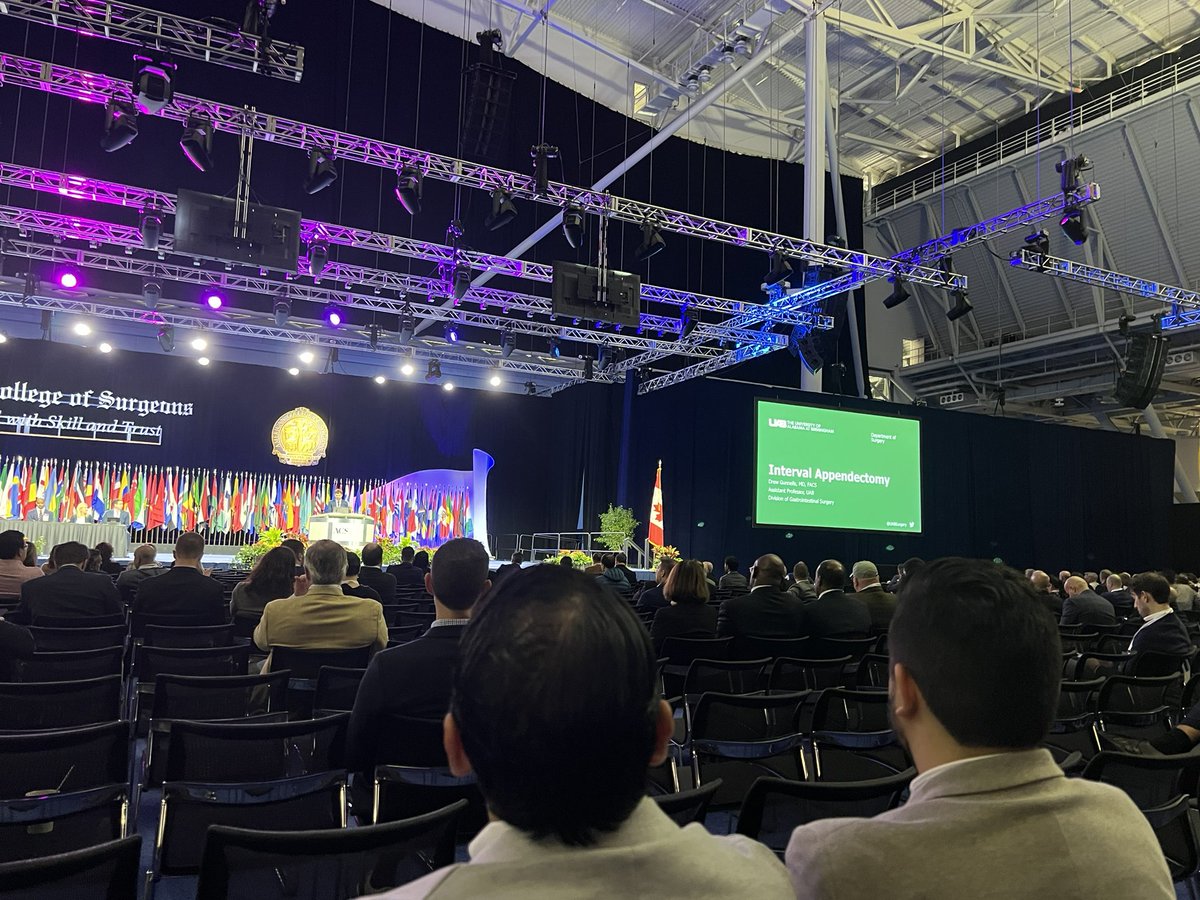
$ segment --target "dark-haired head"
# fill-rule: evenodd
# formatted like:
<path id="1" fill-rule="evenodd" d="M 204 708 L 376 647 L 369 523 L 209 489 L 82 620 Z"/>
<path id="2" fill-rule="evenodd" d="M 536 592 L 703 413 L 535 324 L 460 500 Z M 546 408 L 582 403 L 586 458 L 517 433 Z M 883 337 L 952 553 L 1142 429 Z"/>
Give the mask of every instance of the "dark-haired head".
<path id="1" fill-rule="evenodd" d="M 1042 604 L 1029 581 L 1016 571 L 985 561 L 949 558 L 931 562 L 909 577 L 889 630 L 892 677 L 890 688 L 896 725 L 911 745 L 932 733 L 929 713 L 952 740 L 964 748 L 1031 749 L 1043 739 L 1056 712 L 1060 685 L 1061 647 L 1055 620 Z"/>
<path id="2" fill-rule="evenodd" d="M 413 561 L 416 550 L 410 545 L 402 547 L 401 552 L 401 559 L 402 563 L 410 563 Z"/>
<path id="3" fill-rule="evenodd" d="M 501 581 L 463 635 L 447 725 L 446 743 L 453 769 L 460 774 L 472 768 L 493 815 L 536 838 L 552 836 L 569 845 L 589 845 L 601 833 L 617 829 L 644 796 L 646 766 L 663 760 L 671 726 L 670 714 L 655 690 L 655 656 L 646 630 L 625 602 L 588 577 L 559 566 L 538 566 L 518 572 Z"/>
<path id="4" fill-rule="evenodd" d="M 735 556 L 730 555 L 725 557 L 723 562 L 724 568 L 727 573 L 737 572 L 739 568 L 739 559 Z"/>
<path id="5" fill-rule="evenodd" d="M 412 561 L 414 566 L 428 573 L 430 566 L 430 556 L 427 550 L 420 550 L 414 554 Z"/>
<path id="6" fill-rule="evenodd" d="M 294 589 L 296 558 L 292 550 L 286 547 L 280 546 L 267 551 L 257 562 L 246 580 L 247 588 L 261 598 L 276 599 L 292 596 Z"/>
<path id="7" fill-rule="evenodd" d="M 680 604 L 705 604 L 709 599 L 709 589 L 703 565 L 698 560 L 685 560 L 679 562 L 672 570 L 664 584 L 664 597 L 670 602 Z"/>
<path id="8" fill-rule="evenodd" d="M 346 568 L 346 578 L 356 578 L 361 570 L 361 559 L 358 554 L 351 551 L 347 551 L 346 556 L 347 563 Z"/>
<path id="9" fill-rule="evenodd" d="M 305 550 L 304 545 L 299 539 L 286 539 L 282 540 L 280 546 L 288 549 L 292 551 L 297 565 L 302 566 L 304 562 Z"/>
<path id="10" fill-rule="evenodd" d="M 24 553 L 25 543 L 24 533 L 16 530 L 7 530 L 0 533 L 0 558 L 5 560 L 18 558 Z"/>
<path id="11" fill-rule="evenodd" d="M 448 609 L 463 612 L 470 610 L 490 586 L 487 551 L 480 542 L 469 538 L 459 538 L 448 541 L 440 547 L 433 558 L 431 570 L 426 579 L 428 589 L 437 602 Z"/>

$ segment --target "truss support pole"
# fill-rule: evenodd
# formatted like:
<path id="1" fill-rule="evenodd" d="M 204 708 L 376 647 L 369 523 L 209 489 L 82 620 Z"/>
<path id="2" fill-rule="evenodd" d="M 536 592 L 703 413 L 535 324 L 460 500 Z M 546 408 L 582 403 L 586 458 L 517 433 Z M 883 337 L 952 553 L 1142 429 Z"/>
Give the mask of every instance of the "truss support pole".
<path id="1" fill-rule="evenodd" d="M 1172 440 L 1175 449 L 1174 462 L 1174 469 L 1176 492 L 1177 496 L 1182 494 L 1181 503 L 1199 503 L 1196 491 L 1179 456 L 1178 445 Z M 1143 417 L 1148 425 L 1153 437 L 1161 439 L 1169 439 L 1164 430 L 1157 412 L 1152 404 L 1147 406 L 1143 412 Z"/>
<path id="2" fill-rule="evenodd" d="M 844 240 L 848 240 L 844 201 L 840 176 L 834 103 L 832 99 L 824 104 L 830 182 L 838 233 Z M 846 327 L 849 331 L 856 395 L 860 398 L 866 396 L 864 381 L 865 375 L 857 316 L 855 292 L 851 291 L 847 299 L 846 309 L 847 313 Z"/>
<path id="3" fill-rule="evenodd" d="M 829 104 L 826 40 L 827 36 L 826 23 L 824 15 L 817 15 L 804 22 L 805 46 L 805 98 L 804 195 L 803 238 L 824 243 L 825 235 L 826 110 Z M 823 380 L 821 370 L 813 371 L 802 361 L 801 370 L 801 388 L 806 391 L 821 393 Z M 836 167 L 833 176 L 836 181 Z"/>

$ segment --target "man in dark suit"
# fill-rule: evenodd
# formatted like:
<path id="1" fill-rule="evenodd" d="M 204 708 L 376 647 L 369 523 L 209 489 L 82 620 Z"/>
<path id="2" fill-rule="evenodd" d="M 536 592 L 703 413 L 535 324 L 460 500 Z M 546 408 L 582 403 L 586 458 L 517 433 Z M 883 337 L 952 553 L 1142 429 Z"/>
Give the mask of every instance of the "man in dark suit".
<path id="1" fill-rule="evenodd" d="M 377 543 L 367 543 L 362 549 L 361 565 L 358 575 L 358 581 L 362 584 L 372 588 L 379 596 L 385 605 L 394 604 L 396 600 L 396 577 L 382 570 L 383 552 L 382 547 Z"/>
<path id="2" fill-rule="evenodd" d="M 818 565 L 814 586 L 819 598 L 806 606 L 808 632 L 813 637 L 851 638 L 868 636 L 872 625 L 871 614 L 866 604 L 855 595 L 845 593 L 847 575 L 844 565 L 836 560 L 826 560 Z"/>
<path id="3" fill-rule="evenodd" d="M 1115 573 L 1108 576 L 1105 583 L 1106 591 L 1100 595 L 1112 604 L 1115 614 L 1119 617 L 1128 617 L 1134 615 L 1134 599 L 1129 587 L 1125 583 L 1121 575 Z"/>
<path id="4" fill-rule="evenodd" d="M 499 566 L 492 578 L 493 583 L 498 583 L 504 578 L 511 574 L 520 571 L 524 562 L 524 554 L 519 549 L 512 554 L 509 563 Z"/>
<path id="5" fill-rule="evenodd" d="M 1088 588 L 1086 581 L 1081 576 L 1070 576 L 1064 583 L 1064 590 L 1068 598 L 1064 601 L 1061 622 L 1061 626 L 1080 625 L 1112 625 L 1116 623 L 1115 614 L 1112 604 Z"/>
<path id="6" fill-rule="evenodd" d="M 396 594 L 398 599 L 422 593 L 424 591 L 425 573 L 415 566 L 413 562 L 415 555 L 415 549 L 410 545 L 401 549 L 401 563 L 390 565 L 387 570 L 387 574 L 393 575 L 396 582 Z"/>
<path id="7" fill-rule="evenodd" d="M 18 624 L 31 625 L 37 617 L 77 618 L 123 615 L 124 611 L 117 589 L 109 575 L 83 572 L 82 568 L 89 556 L 89 549 L 80 542 L 68 542 L 56 546 L 54 556 L 57 569 L 51 574 L 25 582 L 21 587 L 20 601 L 15 611 L 5 618 Z"/>
<path id="8" fill-rule="evenodd" d="M 897 598 L 892 594 L 886 591 L 880 583 L 878 570 L 874 563 L 867 561 L 858 561 L 851 569 L 851 582 L 855 591 L 855 596 L 866 604 L 871 618 L 871 633 L 879 634 L 887 631 L 896 608 Z"/>
<path id="9" fill-rule="evenodd" d="M 379 652 L 371 661 L 358 690 L 347 734 L 347 766 L 354 774 L 352 789 L 356 816 L 371 809 L 372 774 L 375 765 L 398 761 L 385 758 L 387 746 L 395 744 L 395 736 L 387 732 L 388 716 L 441 718 L 449 707 L 452 672 L 457 663 L 459 640 L 475 606 L 491 587 L 488 577 L 488 555 L 481 542 L 461 537 L 443 544 L 431 561 L 431 571 L 426 577 L 427 590 L 434 596 L 435 621 L 425 635 L 411 642 Z"/>
<path id="10" fill-rule="evenodd" d="M 343 593 L 348 596 L 352 596 L 362 599 L 369 599 L 381 604 L 384 602 L 376 590 L 361 581 L 361 564 L 359 556 L 352 552 L 346 552 L 347 564 L 346 574 L 341 585 Z"/>
<path id="11" fill-rule="evenodd" d="M 736 556 L 726 556 L 723 561 L 724 573 L 718 582 L 718 590 L 725 591 L 727 595 L 741 594 L 749 591 L 749 584 L 747 579 L 739 570 L 739 562 Z"/>
<path id="12" fill-rule="evenodd" d="M 1192 642 L 1186 627 L 1178 615 L 1170 608 L 1170 585 L 1164 577 L 1156 573 L 1144 573 L 1133 578 L 1130 589 L 1137 612 L 1145 622 L 1132 638 L 1129 649 L 1136 653 L 1152 651 L 1182 657 L 1186 656 L 1192 652 Z"/>
<path id="13" fill-rule="evenodd" d="M 1054 589 L 1049 575 L 1042 570 L 1035 570 L 1028 576 L 1039 600 L 1046 609 L 1053 614 L 1056 619 L 1061 619 L 1063 603 L 1062 599 Z"/>
<path id="14" fill-rule="evenodd" d="M 805 562 L 801 561 L 796 564 L 793 569 L 793 582 L 787 589 L 805 603 L 809 603 L 817 599 L 817 593 L 811 580 L 809 571 Z"/>
<path id="15" fill-rule="evenodd" d="M 660 562 L 655 574 L 656 582 L 654 586 L 643 591 L 637 599 L 637 612 L 655 611 L 670 606 L 664 595 L 664 587 L 667 579 L 675 565 L 675 560 L 664 557 Z"/>
<path id="16" fill-rule="evenodd" d="M 719 607 L 717 637 L 740 636 L 783 638 L 798 638 L 807 635 L 806 609 L 799 599 L 783 587 L 787 570 L 781 558 L 773 554 L 767 554 L 757 559 L 751 568 L 750 593 L 724 600 Z"/>
<path id="17" fill-rule="evenodd" d="M 226 610 L 222 585 L 204 572 L 201 563 L 205 545 L 202 537 L 194 532 L 184 532 L 177 541 L 174 550 L 174 564 L 169 570 L 140 584 L 133 602 L 132 612 L 158 616 L 185 616 L 195 620 L 193 624 L 217 625 L 226 622 Z"/>

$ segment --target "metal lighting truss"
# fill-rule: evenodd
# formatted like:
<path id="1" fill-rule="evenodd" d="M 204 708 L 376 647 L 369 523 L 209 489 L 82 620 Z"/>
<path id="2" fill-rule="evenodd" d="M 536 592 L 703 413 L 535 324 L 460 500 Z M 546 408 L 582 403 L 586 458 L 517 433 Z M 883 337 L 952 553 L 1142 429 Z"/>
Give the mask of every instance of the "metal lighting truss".
<path id="1" fill-rule="evenodd" d="M 651 220 L 658 228 L 688 236 L 766 251 L 775 251 L 823 265 L 869 272 L 883 278 L 898 274 L 913 282 L 966 289 L 966 276 L 953 275 L 948 285 L 946 276 L 937 270 L 745 226 L 702 217 L 608 194 L 551 181 L 546 193 L 539 193 L 531 176 L 375 140 L 177 93 L 158 115 L 182 123 L 193 117 L 211 120 L 214 128 L 301 150 L 318 147 L 338 158 L 392 170 L 407 166 L 419 168 L 426 177 L 489 191 L 501 186 L 516 196 L 559 207 L 573 206 L 587 212 L 639 225 Z M 107 76 L 9 54 L 0 55 L 0 83 L 37 90 L 83 101 L 101 103 L 129 97 L 129 84 Z"/>
<path id="2" fill-rule="evenodd" d="M 156 326 L 167 325 L 219 334 L 254 337 L 295 344 L 378 353 L 419 360 L 436 359 L 442 363 L 490 369 L 501 368 L 507 373 L 517 373 L 562 379 L 564 366 L 543 364 L 518 359 L 514 356 L 503 360 L 494 354 L 481 355 L 416 346 L 401 346 L 380 342 L 373 349 L 369 339 L 353 337 L 344 332 L 332 332 L 324 324 L 309 320 L 296 321 L 296 327 L 281 328 L 269 323 L 269 317 L 239 311 L 238 318 L 202 317 L 161 308 L 150 311 L 135 305 L 122 305 L 108 295 L 104 298 L 66 298 L 0 290 L 0 305 L 61 312 Z"/>
<path id="3" fill-rule="evenodd" d="M 1200 292 L 1160 283 L 1048 255 L 1044 256 L 1028 248 L 1022 248 L 1013 252 L 1009 261 L 1012 266 L 1094 286 L 1170 304 L 1171 312 L 1162 318 L 1162 329 L 1181 328 L 1200 323 Z"/>
<path id="4" fill-rule="evenodd" d="M 305 219 L 301 224 L 301 239 L 307 243 L 317 238 L 328 243 L 402 256 L 447 266 L 462 262 L 474 269 L 548 283 L 554 279 L 552 265 L 459 249 L 413 238 Z M 176 196 L 170 193 L 9 163 L 0 162 L 0 186 L 15 187 L 79 199 L 127 207 L 142 211 L 153 209 L 160 214 L 175 214 Z M 763 320 L 795 324 L 807 321 L 807 317 L 789 310 L 777 310 L 757 304 L 646 284 L 640 288 L 642 300 L 696 308 L 726 315 L 757 312 Z M 468 298 L 479 292 L 480 288 L 473 288 Z"/>
<path id="5" fill-rule="evenodd" d="M 126 4 L 96 0 L 0 0 L 0 13 L 16 19 L 68 29 L 82 35 L 102 37 L 110 40 L 170 53 L 176 56 L 198 59 L 226 67 L 300 82 L 302 76 L 304 49 L 300 46 L 262 39 L 225 26 Z"/>

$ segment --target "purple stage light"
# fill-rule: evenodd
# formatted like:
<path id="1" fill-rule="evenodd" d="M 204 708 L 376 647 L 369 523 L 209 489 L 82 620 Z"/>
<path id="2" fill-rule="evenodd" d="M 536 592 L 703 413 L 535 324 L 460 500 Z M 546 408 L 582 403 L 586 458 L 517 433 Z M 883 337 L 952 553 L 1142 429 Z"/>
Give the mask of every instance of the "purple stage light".
<path id="1" fill-rule="evenodd" d="M 73 289 L 79 286 L 79 277 L 73 270 L 65 270 L 59 274 L 58 280 L 61 287 L 68 289 Z"/>
<path id="2" fill-rule="evenodd" d="M 328 325 L 334 329 L 342 326 L 344 319 L 341 310 L 335 306 L 328 306 L 325 311 L 325 318 Z"/>
<path id="3" fill-rule="evenodd" d="M 213 292 L 208 295 L 205 301 L 208 307 L 214 311 L 222 308 L 224 301 L 220 294 Z"/>

